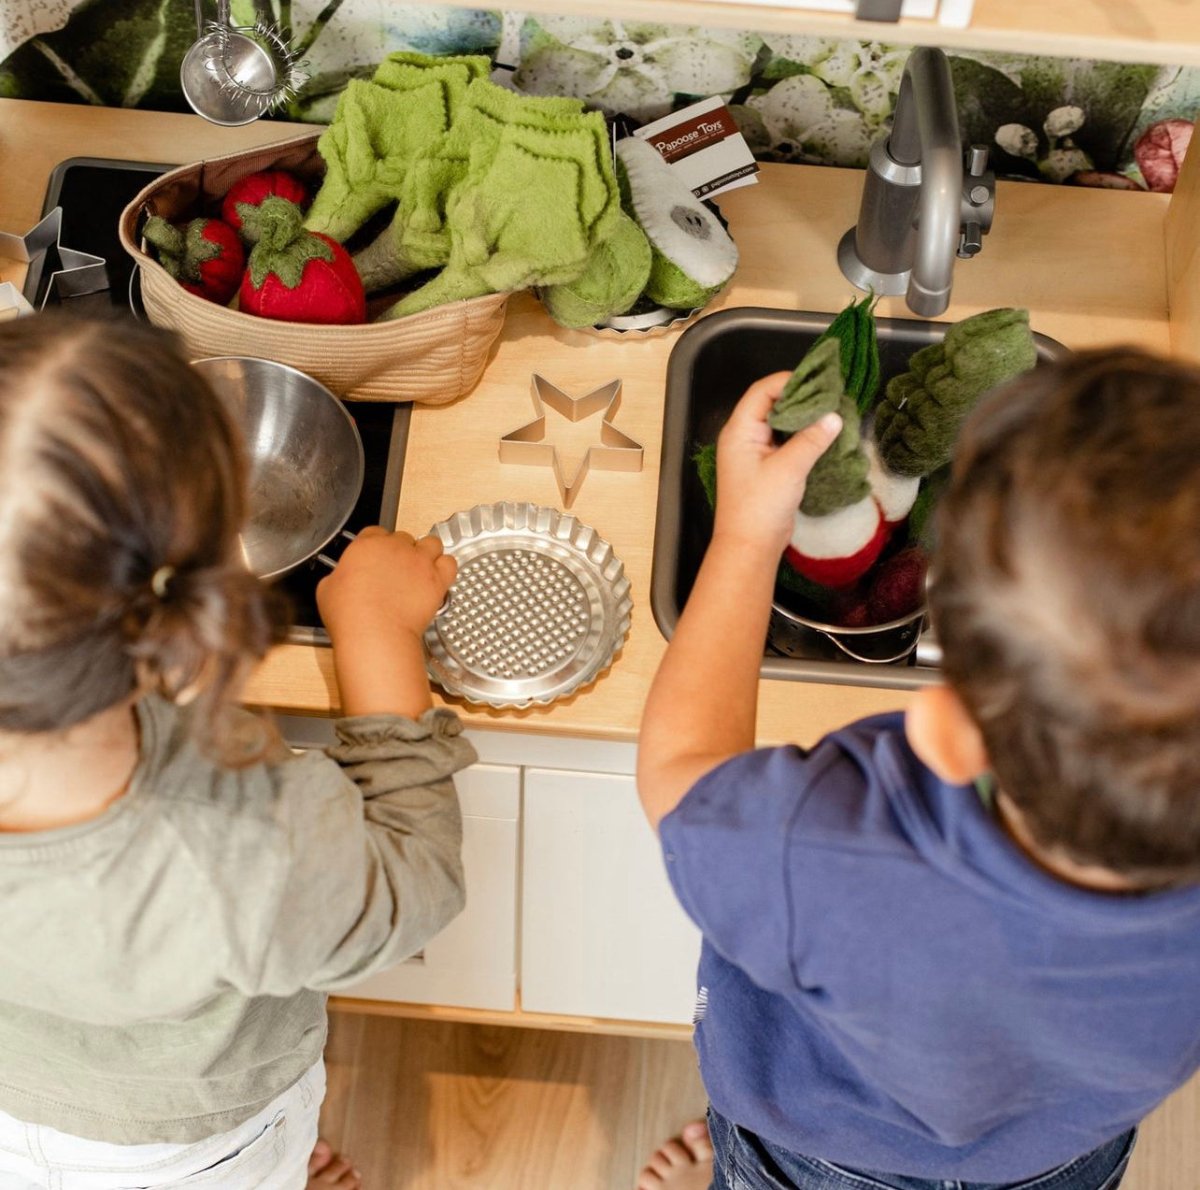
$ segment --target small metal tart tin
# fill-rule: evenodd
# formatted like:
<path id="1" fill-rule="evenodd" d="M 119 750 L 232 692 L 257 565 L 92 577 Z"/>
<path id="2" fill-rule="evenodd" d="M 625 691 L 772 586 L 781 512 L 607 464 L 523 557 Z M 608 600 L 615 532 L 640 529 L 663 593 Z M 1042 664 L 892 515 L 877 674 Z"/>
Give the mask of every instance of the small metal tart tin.
<path id="1" fill-rule="evenodd" d="M 459 565 L 449 601 L 424 634 L 428 674 L 449 694 L 498 708 L 517 708 L 548 704 L 585 686 L 609 666 L 629 632 L 632 601 L 623 563 L 595 530 L 561 511 L 527 503 L 501 502 L 457 513 L 431 528 Z"/>

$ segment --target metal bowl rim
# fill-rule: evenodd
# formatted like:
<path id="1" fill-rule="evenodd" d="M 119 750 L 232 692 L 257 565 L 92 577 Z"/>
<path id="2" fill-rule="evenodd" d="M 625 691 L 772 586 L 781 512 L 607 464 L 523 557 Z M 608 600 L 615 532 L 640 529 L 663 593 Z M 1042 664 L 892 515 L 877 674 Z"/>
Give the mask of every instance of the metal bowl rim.
<path id="1" fill-rule="evenodd" d="M 841 626 L 808 618 L 791 611 L 772 599 L 772 611 L 788 622 L 812 629 L 830 635 L 861 636 L 895 630 L 905 627 L 924 617 L 927 611 L 927 605 L 923 600 L 920 607 L 902 617 L 878 624 L 865 626 Z"/>
<path id="2" fill-rule="evenodd" d="M 360 496 L 365 478 L 365 454 L 360 431 L 352 416 L 342 400 L 329 388 L 310 374 L 290 365 L 266 358 L 242 355 L 203 356 L 189 361 L 191 366 L 225 362 L 254 363 L 268 365 L 269 369 L 274 369 L 291 374 L 309 383 L 329 398 L 348 424 L 355 447 L 356 469 L 356 481 L 352 486 L 355 493 L 337 527 L 308 553 L 285 566 L 257 575 L 262 581 L 269 581 L 281 577 L 314 557 L 336 537 L 351 515 Z"/>

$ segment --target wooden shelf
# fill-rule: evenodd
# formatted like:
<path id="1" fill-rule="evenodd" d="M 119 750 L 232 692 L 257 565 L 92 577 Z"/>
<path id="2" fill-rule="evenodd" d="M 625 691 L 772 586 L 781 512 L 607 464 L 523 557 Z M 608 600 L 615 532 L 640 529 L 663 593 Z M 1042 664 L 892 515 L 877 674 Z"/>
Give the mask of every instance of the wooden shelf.
<path id="1" fill-rule="evenodd" d="M 732 3 L 727 0 L 608 0 L 600 14 L 587 0 L 524 0 L 513 8 L 530 13 L 577 14 L 584 17 L 646 21 L 691 26 L 729 27 L 760 32 L 781 32 L 904 44 L 928 44 L 950 49 L 975 49 L 1172 65 L 1200 65 L 1200 5 L 1194 0 L 1140 0 L 1130 3 L 1101 0 L 975 0 L 972 23 L 967 29 L 953 29 L 928 20 L 906 19 L 896 24 L 855 20 L 851 16 L 762 3 Z M 477 0 L 448 0 L 457 7 L 477 7 Z"/>

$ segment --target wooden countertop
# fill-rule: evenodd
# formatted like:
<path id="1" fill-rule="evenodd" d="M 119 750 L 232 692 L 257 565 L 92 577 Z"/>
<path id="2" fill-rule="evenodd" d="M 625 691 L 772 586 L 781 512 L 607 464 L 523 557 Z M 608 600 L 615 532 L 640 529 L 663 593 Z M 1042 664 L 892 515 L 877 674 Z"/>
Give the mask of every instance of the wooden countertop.
<path id="1" fill-rule="evenodd" d="M 679 332 L 631 341 L 558 328 L 527 292 L 511 298 L 505 329 L 478 389 L 452 406 L 414 409 L 398 514 L 399 525 L 417 533 L 457 510 L 504 499 L 559 505 L 557 486 L 549 469 L 498 463 L 497 440 L 531 419 L 530 378 L 536 371 L 569 393 L 580 394 L 616 377 L 624 383 L 615 425 L 646 448 L 641 473 L 588 473 L 571 511 L 611 542 L 630 578 L 635 605 L 629 641 L 609 672 L 585 690 L 550 707 L 516 712 L 458 706 L 469 726 L 633 740 L 649 683 L 665 645 L 650 612 L 649 595 L 666 361 Z M 1169 196 L 1002 182 L 998 186 L 996 223 L 979 258 L 958 262 L 952 304 L 943 319 L 951 322 L 992 306 L 1028 306 L 1033 327 L 1075 349 L 1124 341 L 1164 352 L 1170 349 L 1163 230 Z M 722 196 L 721 207 L 742 254 L 738 273 L 711 310 L 740 306 L 837 311 L 855 294 L 833 259 L 837 239 L 856 218 L 862 173 L 831 168 L 764 165 L 759 184 Z M 291 136 L 296 126 L 265 122 L 227 130 L 188 116 L 0 100 L 0 230 L 23 231 L 37 222 L 48 173 L 61 159 L 81 155 L 181 162 Z M 805 743 L 857 716 L 904 706 L 908 696 L 897 691 L 766 680 L 760 686 L 760 737 L 764 743 L 790 739 Z M 329 649 L 289 645 L 277 649 L 252 676 L 247 699 L 291 711 L 327 714 L 337 705 Z M 878 313 L 904 318 L 904 299 L 885 299 Z M 0 260 L 0 280 L 21 280 L 18 266 Z"/>

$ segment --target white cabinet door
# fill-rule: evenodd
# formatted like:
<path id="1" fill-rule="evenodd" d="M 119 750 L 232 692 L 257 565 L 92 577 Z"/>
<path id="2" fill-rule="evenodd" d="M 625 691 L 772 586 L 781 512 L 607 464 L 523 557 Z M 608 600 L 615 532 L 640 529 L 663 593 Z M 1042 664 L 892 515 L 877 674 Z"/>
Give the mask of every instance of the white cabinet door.
<path id="1" fill-rule="evenodd" d="M 521 998 L 523 1010 L 635 1020 L 689 1023 L 692 1017 L 700 936 L 677 902 L 667 880 L 658 841 L 641 812 L 633 776 L 536 768 L 525 769 L 523 820 Z"/>
<path id="2" fill-rule="evenodd" d="M 426 945 L 422 953 L 397 967 L 372 977 L 340 993 L 349 997 L 512 1011 L 515 1007 L 518 825 L 520 805 L 520 770 L 512 766 L 477 764 L 454 776 L 464 814 L 463 858 L 466 884 L 466 907 L 462 913 Z"/>

